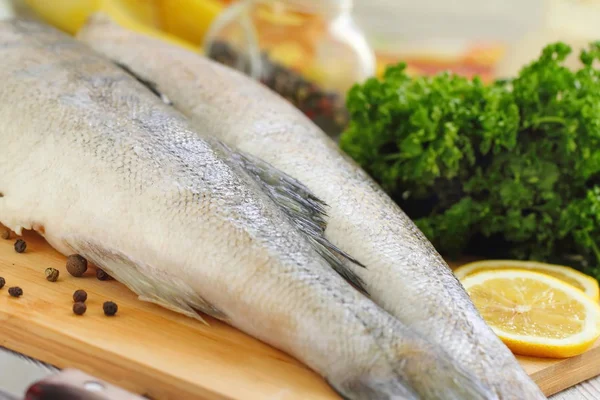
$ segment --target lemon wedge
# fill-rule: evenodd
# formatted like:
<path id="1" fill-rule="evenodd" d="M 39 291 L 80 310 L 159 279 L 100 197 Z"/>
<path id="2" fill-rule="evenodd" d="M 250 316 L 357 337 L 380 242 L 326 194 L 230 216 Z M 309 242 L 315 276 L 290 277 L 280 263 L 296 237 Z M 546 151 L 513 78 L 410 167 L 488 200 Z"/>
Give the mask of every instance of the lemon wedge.
<path id="1" fill-rule="evenodd" d="M 474 273 L 487 270 L 508 269 L 524 269 L 542 273 L 555 277 L 583 291 L 590 297 L 596 301 L 600 301 L 600 292 L 597 280 L 572 268 L 564 266 L 529 261 L 507 260 L 487 260 L 468 263 L 454 270 L 455 276 L 460 280 Z"/>
<path id="2" fill-rule="evenodd" d="M 545 274 L 528 270 L 503 268 L 495 270 L 487 270 L 464 277 L 461 282 L 484 319 L 505 344 L 516 354 L 529 356 L 563 358 L 574 356 L 582 353 L 591 347 L 600 335 L 600 305 L 589 297 L 584 292 L 561 280 Z"/>

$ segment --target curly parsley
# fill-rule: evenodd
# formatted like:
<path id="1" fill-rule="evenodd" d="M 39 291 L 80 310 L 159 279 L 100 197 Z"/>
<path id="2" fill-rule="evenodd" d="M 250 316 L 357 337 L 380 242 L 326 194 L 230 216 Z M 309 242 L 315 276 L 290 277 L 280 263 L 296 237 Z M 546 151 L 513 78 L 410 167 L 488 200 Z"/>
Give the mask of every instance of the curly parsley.
<path id="1" fill-rule="evenodd" d="M 373 78 L 350 89 L 347 102 L 352 121 L 340 141 L 341 147 L 375 178 L 400 205 L 442 253 L 449 256 L 468 253 L 486 256 L 506 256 L 555 262 L 568 261 L 588 273 L 600 279 L 600 71 L 594 64 L 600 62 L 600 42 L 593 43 L 580 54 L 581 69 L 574 71 L 562 65 L 572 48 L 560 41 L 545 47 L 538 59 L 523 68 L 515 78 L 486 84 L 477 78 L 471 79 L 444 72 L 432 77 L 412 77 L 407 74 L 403 63 L 388 68 L 382 79 Z"/>

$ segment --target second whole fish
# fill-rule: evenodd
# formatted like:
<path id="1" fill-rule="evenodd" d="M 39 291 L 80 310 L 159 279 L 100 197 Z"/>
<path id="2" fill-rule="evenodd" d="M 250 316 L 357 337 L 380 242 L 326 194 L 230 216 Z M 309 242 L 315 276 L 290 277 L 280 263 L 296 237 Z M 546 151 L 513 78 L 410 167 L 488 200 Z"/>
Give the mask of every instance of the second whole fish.
<path id="1" fill-rule="evenodd" d="M 514 356 L 484 321 L 470 300 L 468 295 L 442 258 L 414 224 L 365 172 L 339 150 L 335 143 L 305 116 L 277 94 L 240 73 L 187 50 L 124 29 L 102 14 L 96 14 L 79 33 L 80 39 L 127 69 L 163 96 L 198 125 L 207 128 L 221 140 L 266 161 L 302 182 L 328 204 L 329 223 L 325 232 L 328 239 L 337 247 L 356 258 L 367 267 L 348 266 L 365 284 L 366 289 L 373 300 L 429 340 L 441 346 L 461 365 L 494 390 L 499 398 L 508 400 L 545 399 L 544 395 L 519 364 Z"/>
<path id="2" fill-rule="evenodd" d="M 327 255 L 336 252 L 319 234 L 319 201 L 300 184 L 271 167 L 233 149 L 193 128 L 182 114 L 169 107 L 127 73 L 80 42 L 41 23 L 19 19 L 0 23 L 0 200 L 0 222 L 20 235 L 24 228 L 39 231 L 53 247 L 64 254 L 81 254 L 135 292 L 141 298 L 197 319 L 206 313 L 290 354 L 318 372 L 345 398 L 358 400 L 409 399 L 488 399 L 490 393 L 476 380 L 453 362 L 443 349 L 424 340 L 352 287 L 332 267 L 337 258 Z"/>

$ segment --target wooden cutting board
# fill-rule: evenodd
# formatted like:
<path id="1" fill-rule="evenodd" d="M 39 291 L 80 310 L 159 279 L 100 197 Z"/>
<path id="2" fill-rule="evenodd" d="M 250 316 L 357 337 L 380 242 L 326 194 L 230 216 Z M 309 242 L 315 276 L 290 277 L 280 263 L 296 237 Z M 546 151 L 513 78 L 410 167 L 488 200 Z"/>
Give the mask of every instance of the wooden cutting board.
<path id="1" fill-rule="evenodd" d="M 14 240 L 0 240 L 0 275 L 6 279 L 6 286 L 0 290 L 0 345 L 60 367 L 74 367 L 137 393 L 149 395 L 152 399 L 234 399 L 252 400 L 339 399 L 322 378 L 291 357 L 222 323 L 208 318 L 209 326 L 151 304 L 139 301 L 126 287 L 115 281 L 98 281 L 91 270 L 82 278 L 71 277 L 65 269 L 65 258 L 53 250 L 42 238 L 32 233 L 26 233 L 27 251 L 21 254 L 14 252 Z M 520 359 L 525 368 L 548 396 L 600 373 L 600 347 L 597 346 L 580 356 L 564 360 Z M 72 294 L 77 288 L 88 291 L 87 312 L 82 317 L 72 314 Z M 104 317 L 101 304 L 108 299 L 116 302 L 120 309 L 115 317 Z M 48 282 L 43 275 L 47 267 L 57 268 L 61 273 L 58 282 Z M 19 299 L 8 296 L 9 286 L 20 286 L 25 293 Z"/>

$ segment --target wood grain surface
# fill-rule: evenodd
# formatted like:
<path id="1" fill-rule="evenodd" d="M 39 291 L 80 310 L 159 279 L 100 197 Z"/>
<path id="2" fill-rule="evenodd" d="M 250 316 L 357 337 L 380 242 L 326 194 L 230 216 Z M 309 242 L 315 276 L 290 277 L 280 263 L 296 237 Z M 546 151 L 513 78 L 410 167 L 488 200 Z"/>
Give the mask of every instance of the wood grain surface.
<path id="1" fill-rule="evenodd" d="M 600 343 L 597 342 L 591 349 L 581 355 L 561 360 L 553 359 L 547 359 L 528 357 L 517 357 L 520 362 L 531 377 L 540 387 L 547 396 L 552 395 L 586 380 L 600 375 Z"/>
<path id="2" fill-rule="evenodd" d="M 65 259 L 36 234 L 27 232 L 24 237 L 28 245 L 26 253 L 16 253 L 13 247 L 15 238 L 0 241 L 0 275 L 6 279 L 6 286 L 0 290 L 0 345 L 60 367 L 74 367 L 140 394 L 147 394 L 154 399 L 180 399 L 184 398 L 261 400 L 332 399 L 339 398 L 319 376 L 291 357 L 218 321 L 208 318 L 209 326 L 146 302 L 139 301 L 134 294 L 117 281 L 97 281 L 92 268 L 81 279 L 69 275 L 65 268 Z M 600 373 L 600 348 L 597 344 L 592 350 L 580 356 L 564 360 L 521 358 L 521 363 L 548 396 Z M 77 288 L 88 291 L 87 312 L 82 317 L 72 313 L 72 294 Z M 115 317 L 103 316 L 102 303 L 108 300 L 116 301 L 120 309 Z M 44 270 L 49 267 L 57 268 L 61 273 L 58 282 L 48 282 L 44 276 Z M 19 299 L 8 296 L 9 286 L 20 286 L 25 293 Z"/>

